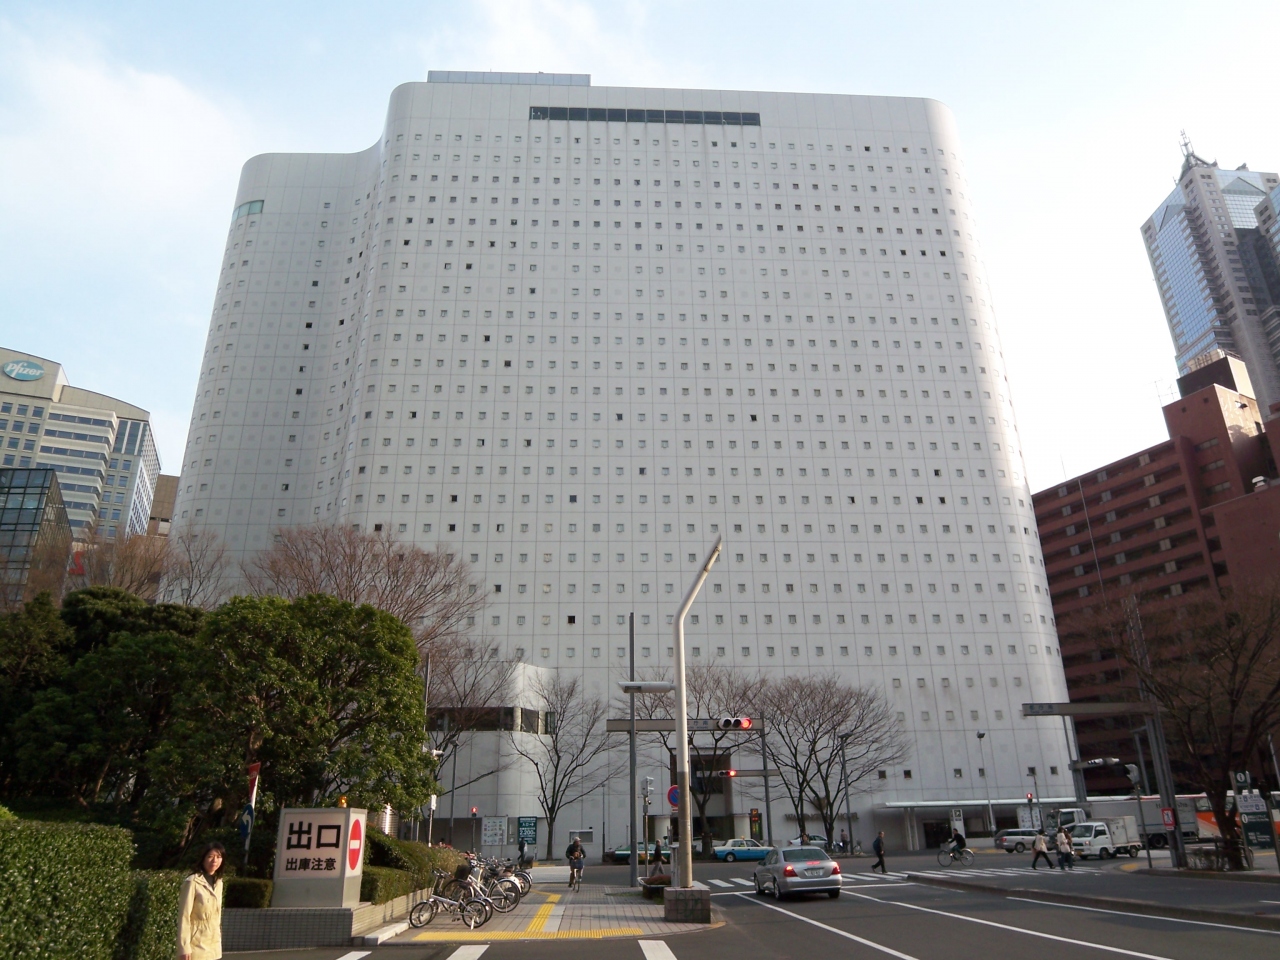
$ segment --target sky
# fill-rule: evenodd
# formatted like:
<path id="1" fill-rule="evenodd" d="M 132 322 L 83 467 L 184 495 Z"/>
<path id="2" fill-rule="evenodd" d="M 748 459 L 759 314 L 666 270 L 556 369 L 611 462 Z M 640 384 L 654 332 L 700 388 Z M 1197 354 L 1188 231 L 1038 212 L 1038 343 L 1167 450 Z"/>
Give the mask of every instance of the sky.
<path id="1" fill-rule="evenodd" d="M 440 69 L 591 73 L 593 85 L 744 89 L 930 97 L 948 104 L 958 123 L 1032 490 L 1038 490 L 1164 439 L 1161 405 L 1175 395 L 1173 349 L 1138 230 L 1175 184 L 1183 129 L 1199 154 L 1227 168 L 1280 169 L 1280 130 L 1263 98 L 1275 86 L 1266 39 L 1278 16 L 1274 3 L 1238 2 L 1219 18 L 1201 3 L 1163 2 L 1044 4 L 981 2 L 706 2 L 545 0 L 349 3 L 222 0 L 219 4 L 0 0 L 0 344 L 63 362 L 71 382 L 150 409 L 165 470 L 178 471 L 240 166 L 258 152 L 357 152 L 377 141 L 392 88 Z"/>

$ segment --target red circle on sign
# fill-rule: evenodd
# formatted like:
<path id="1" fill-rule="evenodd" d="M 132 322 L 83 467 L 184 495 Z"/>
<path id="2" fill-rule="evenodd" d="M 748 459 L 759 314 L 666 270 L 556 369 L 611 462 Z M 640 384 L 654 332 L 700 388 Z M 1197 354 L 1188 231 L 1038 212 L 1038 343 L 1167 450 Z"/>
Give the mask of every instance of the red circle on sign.
<path id="1" fill-rule="evenodd" d="M 357 818 L 353 818 L 351 827 L 348 846 L 348 857 L 349 869 L 354 871 L 359 866 L 362 848 L 362 832 L 361 821 Z"/>

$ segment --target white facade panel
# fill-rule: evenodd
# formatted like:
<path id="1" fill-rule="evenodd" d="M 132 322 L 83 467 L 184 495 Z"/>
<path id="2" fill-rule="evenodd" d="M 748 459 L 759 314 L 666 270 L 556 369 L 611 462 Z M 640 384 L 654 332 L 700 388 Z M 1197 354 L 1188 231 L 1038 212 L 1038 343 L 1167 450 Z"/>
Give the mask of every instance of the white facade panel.
<path id="1" fill-rule="evenodd" d="M 670 617 L 711 540 L 722 534 L 726 545 L 689 622 L 690 659 L 778 673 L 835 670 L 855 682 L 881 684 L 915 740 L 913 756 L 865 803 L 1022 795 L 1034 765 L 1046 796 L 1071 793 L 1065 741 L 1058 721 L 1019 719 L 1021 702 L 1067 697 L 1006 373 L 951 115 L 937 102 L 918 99 L 535 84 L 431 82 L 396 88 L 381 142 L 356 156 L 263 155 L 246 163 L 224 256 L 174 516 L 215 529 L 239 557 L 268 546 L 277 525 L 328 521 L 390 531 L 428 547 L 441 543 L 470 561 L 491 594 L 478 631 L 504 656 L 583 673 L 589 691 L 607 697 L 625 671 L 626 612 L 636 611 L 640 667 L 670 667 Z M 535 119 L 558 107 L 664 112 L 658 121 Z M 758 113 L 759 124 L 666 122 L 674 110 Z M 989 730 L 984 763 L 974 733 Z"/>

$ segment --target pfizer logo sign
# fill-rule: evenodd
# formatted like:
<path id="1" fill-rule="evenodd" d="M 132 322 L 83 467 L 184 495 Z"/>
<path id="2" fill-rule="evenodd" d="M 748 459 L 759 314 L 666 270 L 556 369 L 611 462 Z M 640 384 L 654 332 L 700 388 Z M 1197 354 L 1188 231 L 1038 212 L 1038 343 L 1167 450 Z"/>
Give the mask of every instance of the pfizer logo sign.
<path id="1" fill-rule="evenodd" d="M 42 378 L 46 372 L 43 366 L 36 362 L 24 360 L 16 360 L 5 363 L 2 368 L 4 374 L 12 379 L 22 381 L 33 381 Z"/>

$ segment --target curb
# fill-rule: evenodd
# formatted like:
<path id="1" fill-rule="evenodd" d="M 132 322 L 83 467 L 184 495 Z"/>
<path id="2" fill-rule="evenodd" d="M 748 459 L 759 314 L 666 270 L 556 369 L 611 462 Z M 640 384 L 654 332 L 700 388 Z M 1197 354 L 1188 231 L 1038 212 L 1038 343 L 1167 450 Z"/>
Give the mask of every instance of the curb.
<path id="1" fill-rule="evenodd" d="M 1148 868 L 1137 871 L 1151 876 L 1214 880 L 1233 882 L 1248 882 L 1270 884 L 1280 884 L 1280 875 L 1261 875 L 1251 872 L 1229 872 L 1178 870 L 1166 868 Z"/>
<path id="2" fill-rule="evenodd" d="M 1195 920 L 1232 926 L 1280 932 L 1280 916 L 1267 916 L 1190 908 L 1171 908 L 1167 905 L 1144 901 L 1061 893 L 1029 888 L 1002 888 L 979 883 L 944 879 L 908 873 L 907 878 L 918 883 L 963 891 L 984 893 L 1007 897 L 1014 896 L 1071 906 L 1091 907 L 1106 910 L 1121 910 L 1149 916 L 1186 920 Z"/>
<path id="3" fill-rule="evenodd" d="M 352 938 L 352 946 L 378 946 L 409 929 L 410 925 L 407 920 L 384 926 L 368 933 Z"/>

